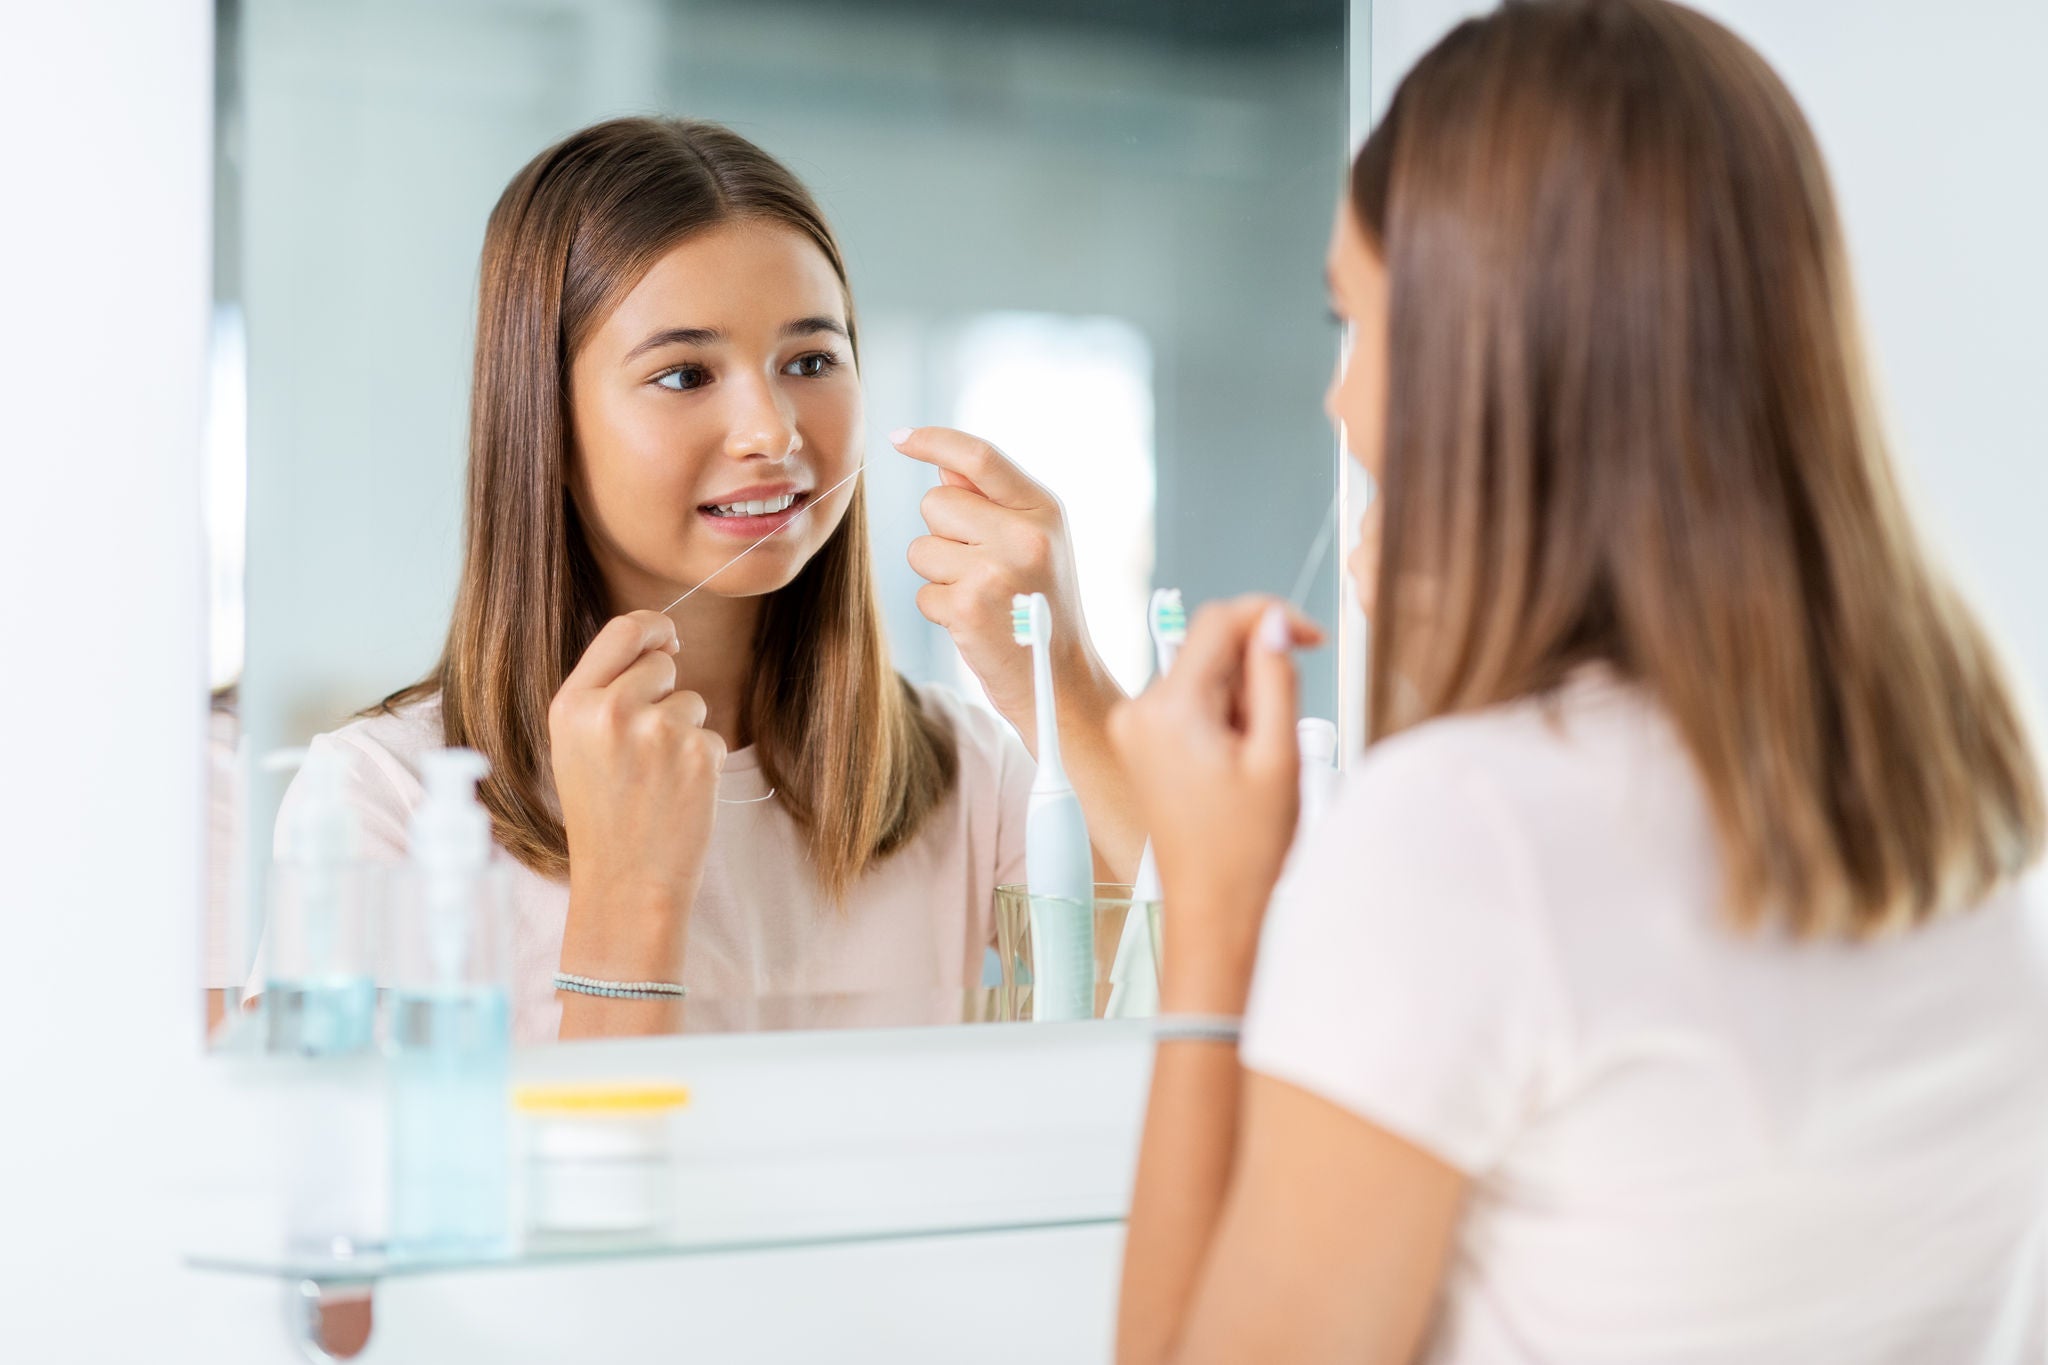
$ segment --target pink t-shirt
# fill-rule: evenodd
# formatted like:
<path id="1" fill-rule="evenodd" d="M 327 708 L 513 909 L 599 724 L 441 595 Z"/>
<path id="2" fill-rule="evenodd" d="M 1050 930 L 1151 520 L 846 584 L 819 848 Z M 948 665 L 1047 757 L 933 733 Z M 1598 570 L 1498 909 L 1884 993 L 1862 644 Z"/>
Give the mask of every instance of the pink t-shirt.
<path id="1" fill-rule="evenodd" d="M 1005 721 L 939 687 L 919 687 L 923 703 L 950 723 L 960 756 L 956 787 L 911 842 L 875 866 L 835 905 L 818 886 L 798 827 L 770 792 L 751 746 L 729 754 L 720 781 L 716 831 L 690 921 L 683 978 L 690 991 L 690 1029 L 904 1022 L 905 1000 L 926 1001 L 934 1022 L 959 1021 L 964 991 L 980 984 L 985 949 L 992 943 L 995 886 L 1024 880 L 1024 822 L 1035 763 Z M 360 719 L 312 741 L 346 763 L 349 800 L 359 818 L 364 856 L 394 861 L 405 857 L 409 816 L 423 794 L 417 760 L 444 743 L 438 696 L 389 714 Z M 511 863 L 514 1038 L 521 1042 L 551 1041 L 558 1032 L 560 1008 L 553 986 L 568 909 L 568 886 Z M 286 794 L 278 828 L 287 828 L 297 786 Z"/>
<path id="2" fill-rule="evenodd" d="M 1241 1053 L 1248 1068 L 1308 1090 L 1429 1152 L 1471 1179 L 1425 1360 L 1431 1365 L 1879 1365 L 2037 1365 L 2048 1356 L 2048 880 L 2029 875 L 1965 913 L 1873 943 L 1798 942 L 1781 932 L 1733 933 L 1721 912 L 1722 858 L 1706 790 L 1667 713 L 1640 690 L 1591 669 L 1556 696 L 1428 722 L 1372 747 L 1313 831 L 1266 923 Z"/>

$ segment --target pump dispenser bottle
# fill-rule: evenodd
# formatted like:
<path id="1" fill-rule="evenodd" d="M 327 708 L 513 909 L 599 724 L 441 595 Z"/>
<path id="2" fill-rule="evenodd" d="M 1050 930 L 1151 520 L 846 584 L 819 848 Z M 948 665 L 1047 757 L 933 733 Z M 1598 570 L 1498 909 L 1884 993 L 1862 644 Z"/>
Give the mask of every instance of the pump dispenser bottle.
<path id="1" fill-rule="evenodd" d="M 381 1247 L 387 1233 L 384 1094 L 375 1042 L 374 905 L 378 869 L 359 858 L 357 819 L 347 802 L 344 755 L 319 742 L 308 750 L 287 750 L 266 756 L 266 769 L 299 768 L 281 817 L 277 852 L 266 881 L 260 1029 L 263 1050 L 275 1057 L 276 1147 L 282 1160 L 282 1234 L 289 1253 L 343 1262 Z"/>
<path id="2" fill-rule="evenodd" d="M 503 1252 L 509 1241 L 509 1094 L 508 903 L 502 869 L 493 865 L 490 821 L 474 790 L 489 768 L 482 756 L 464 748 L 426 754 L 420 767 L 426 794 L 410 824 L 410 858 L 392 924 L 397 982 L 392 1004 L 392 1251 L 398 1257 L 468 1257 Z"/>
<path id="3" fill-rule="evenodd" d="M 368 1051 L 372 1046 L 376 1003 L 371 944 L 369 868 L 359 860 L 357 821 L 344 796 L 345 767 L 336 752 L 317 746 L 309 750 L 285 750 L 268 756 L 266 768 L 299 768 L 268 886 L 269 900 L 263 1004 L 265 1051 L 315 1057 L 340 1057 Z"/>

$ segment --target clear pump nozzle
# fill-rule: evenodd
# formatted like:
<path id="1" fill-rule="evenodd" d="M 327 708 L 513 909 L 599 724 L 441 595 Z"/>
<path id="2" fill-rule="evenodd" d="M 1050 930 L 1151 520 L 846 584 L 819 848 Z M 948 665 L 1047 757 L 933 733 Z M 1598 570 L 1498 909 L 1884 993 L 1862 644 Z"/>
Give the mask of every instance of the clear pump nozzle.
<path id="1" fill-rule="evenodd" d="M 449 748 L 426 753 L 419 766 L 426 794 L 410 820 L 410 853 L 420 878 L 427 945 L 437 979 L 448 985 L 460 980 L 470 951 L 469 936 L 474 900 L 491 855 L 490 817 L 476 797 L 476 786 L 489 771 L 489 763 L 481 754 L 465 748 Z"/>
<path id="2" fill-rule="evenodd" d="M 340 755 L 327 748 L 289 748 L 267 752 L 260 765 L 267 772 L 297 771 L 298 797 L 280 842 L 280 857 L 297 865 L 337 862 L 357 856 L 357 821 L 345 798 L 346 767 Z"/>
<path id="3" fill-rule="evenodd" d="M 480 867 L 490 859 L 491 835 L 489 816 L 477 799 L 476 786 L 491 771 L 488 759 L 467 748 L 449 748 L 428 752 L 419 764 L 426 797 L 414 811 L 410 825 L 411 854 L 415 861 L 430 867 Z"/>

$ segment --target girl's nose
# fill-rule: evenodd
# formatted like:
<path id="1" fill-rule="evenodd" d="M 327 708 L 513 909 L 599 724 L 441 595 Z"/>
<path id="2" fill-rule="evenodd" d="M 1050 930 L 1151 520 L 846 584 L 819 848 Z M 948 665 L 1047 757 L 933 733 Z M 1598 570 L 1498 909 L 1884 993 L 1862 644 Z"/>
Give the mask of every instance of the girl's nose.
<path id="1" fill-rule="evenodd" d="M 733 396 L 725 452 L 731 458 L 780 460 L 796 452 L 800 444 L 793 407 L 775 385 L 765 378 L 733 384 L 729 390 Z"/>

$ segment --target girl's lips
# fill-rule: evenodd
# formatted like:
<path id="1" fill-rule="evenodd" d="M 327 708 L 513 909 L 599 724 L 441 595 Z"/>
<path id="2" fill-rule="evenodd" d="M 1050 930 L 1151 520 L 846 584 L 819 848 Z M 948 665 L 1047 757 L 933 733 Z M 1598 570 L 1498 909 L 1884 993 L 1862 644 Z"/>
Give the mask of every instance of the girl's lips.
<path id="1" fill-rule="evenodd" d="M 706 508 L 699 508 L 697 514 L 702 522 L 715 533 L 738 539 L 758 539 L 773 532 L 802 513 L 810 504 L 811 494 L 798 494 L 796 500 L 784 511 L 756 516 L 718 516 Z"/>

